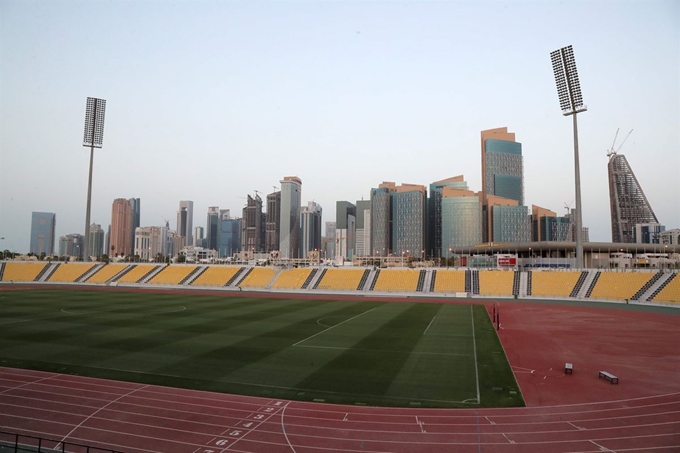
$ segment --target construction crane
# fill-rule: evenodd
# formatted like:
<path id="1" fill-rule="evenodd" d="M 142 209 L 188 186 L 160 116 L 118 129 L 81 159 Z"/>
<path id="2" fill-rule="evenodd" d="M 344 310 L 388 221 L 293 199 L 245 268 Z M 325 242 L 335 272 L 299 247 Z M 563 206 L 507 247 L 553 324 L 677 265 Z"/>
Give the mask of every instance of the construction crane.
<path id="1" fill-rule="evenodd" d="M 169 228 L 169 223 L 168 219 L 166 219 L 162 214 L 161 217 L 165 222 L 166 224 L 166 228 L 170 229 Z"/>
<path id="2" fill-rule="evenodd" d="M 279 190 L 279 187 L 275 186 L 272 186 L 275 192 Z"/>
<path id="3" fill-rule="evenodd" d="M 633 131 L 633 129 L 629 132 L 619 146 L 615 150 L 615 145 L 618 135 L 620 128 L 617 128 L 617 132 L 616 132 L 614 140 L 610 148 L 607 153 L 607 157 L 610 157 L 618 153 L 618 152 L 626 141 Z"/>

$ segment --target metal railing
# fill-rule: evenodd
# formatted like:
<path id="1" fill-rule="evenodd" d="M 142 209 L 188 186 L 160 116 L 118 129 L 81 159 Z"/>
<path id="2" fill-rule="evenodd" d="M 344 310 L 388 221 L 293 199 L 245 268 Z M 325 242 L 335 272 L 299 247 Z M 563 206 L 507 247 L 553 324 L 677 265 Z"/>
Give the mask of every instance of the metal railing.
<path id="1" fill-rule="evenodd" d="M 123 453 L 123 452 L 106 448 L 96 447 L 64 441 L 10 432 L 0 431 L 0 453 L 93 453 Z"/>

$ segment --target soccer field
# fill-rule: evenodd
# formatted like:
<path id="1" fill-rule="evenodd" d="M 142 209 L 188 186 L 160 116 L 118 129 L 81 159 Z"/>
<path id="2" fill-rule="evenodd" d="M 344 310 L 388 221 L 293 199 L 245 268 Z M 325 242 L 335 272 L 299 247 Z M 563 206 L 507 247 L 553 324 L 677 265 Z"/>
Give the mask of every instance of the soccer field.
<path id="1" fill-rule="evenodd" d="M 300 400 L 352 404 L 418 407 L 471 407 L 520 406 L 525 404 L 484 305 L 292 299 L 107 291 L 48 289 L 0 292 L 0 365 L 231 393 Z"/>

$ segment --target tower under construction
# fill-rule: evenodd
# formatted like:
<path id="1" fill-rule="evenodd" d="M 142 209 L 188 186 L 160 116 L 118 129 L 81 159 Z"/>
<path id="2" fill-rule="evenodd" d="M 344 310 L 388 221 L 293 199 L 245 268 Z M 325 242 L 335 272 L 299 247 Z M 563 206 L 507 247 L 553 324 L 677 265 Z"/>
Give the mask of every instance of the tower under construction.
<path id="1" fill-rule="evenodd" d="M 614 144 L 607 154 L 609 158 L 608 167 L 612 236 L 612 243 L 634 243 L 633 230 L 636 224 L 659 224 L 658 220 L 625 156 L 617 153 L 623 143 L 614 151 Z"/>

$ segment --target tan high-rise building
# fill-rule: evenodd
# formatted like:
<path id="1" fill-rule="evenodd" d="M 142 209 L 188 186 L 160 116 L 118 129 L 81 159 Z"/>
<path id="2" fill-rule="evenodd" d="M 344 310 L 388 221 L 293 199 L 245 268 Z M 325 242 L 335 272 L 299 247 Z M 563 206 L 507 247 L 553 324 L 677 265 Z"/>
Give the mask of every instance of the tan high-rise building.
<path id="1" fill-rule="evenodd" d="M 133 250 L 131 241 L 132 235 L 131 233 L 133 224 L 133 213 L 131 205 L 128 199 L 119 198 L 114 200 L 112 208 L 110 243 L 110 248 L 109 252 L 110 256 L 122 255 L 126 256 L 132 254 Z"/>

